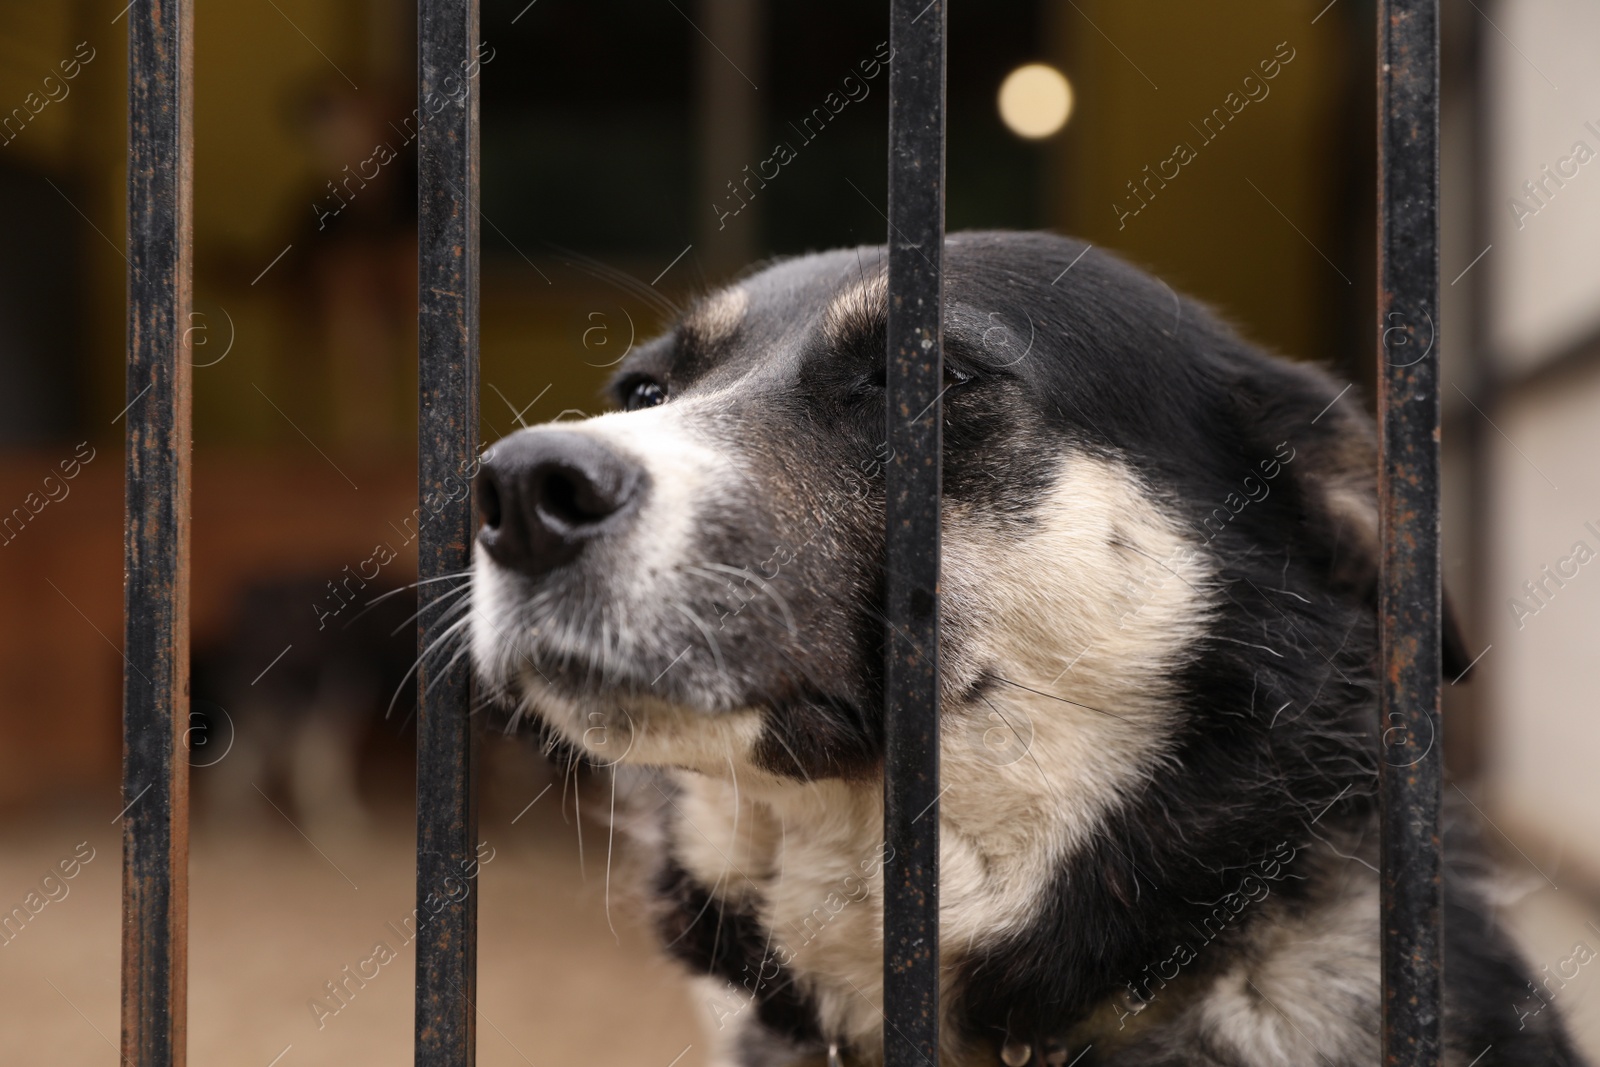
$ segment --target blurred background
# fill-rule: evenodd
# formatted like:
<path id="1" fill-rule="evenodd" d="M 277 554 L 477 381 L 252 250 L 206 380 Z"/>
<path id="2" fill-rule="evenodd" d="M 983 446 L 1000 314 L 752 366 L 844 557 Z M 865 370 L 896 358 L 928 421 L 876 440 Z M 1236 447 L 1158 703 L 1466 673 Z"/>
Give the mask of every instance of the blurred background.
<path id="1" fill-rule="evenodd" d="M 412 957 L 396 930 L 414 906 L 410 612 L 415 569 L 407 524 L 415 504 L 415 10 L 402 0 L 200 0 L 195 51 L 194 693 L 190 1044 L 193 1063 L 258 1065 L 396 1062 L 409 1056 Z M 1445 694 L 1449 785 L 1482 808 L 1504 867 L 1500 918 L 1515 929 L 1592 1055 L 1600 1055 L 1600 996 L 1587 969 L 1566 977 L 1577 945 L 1600 947 L 1600 725 L 1592 674 L 1600 616 L 1600 279 L 1600 8 L 1583 0 L 1444 0 L 1442 351 L 1445 380 L 1445 574 L 1478 669 Z M 887 5 L 834 0 L 483 0 L 483 437 L 597 406 L 607 368 L 663 323 L 666 309 L 762 257 L 884 239 Z M 15 1062 L 115 1063 L 117 1037 L 125 130 L 125 0 L 0 1 L 0 916 L 0 1045 Z M 948 227 L 1055 228 L 1117 251 L 1214 306 L 1265 347 L 1347 373 L 1370 400 L 1374 344 L 1374 9 L 1372 0 L 955 0 L 950 13 Z M 485 758 L 480 1063 L 701 1063 L 689 993 L 652 951 L 619 854 L 536 750 L 493 741 Z M 383 940 L 399 953 L 373 980 L 328 993 Z"/>

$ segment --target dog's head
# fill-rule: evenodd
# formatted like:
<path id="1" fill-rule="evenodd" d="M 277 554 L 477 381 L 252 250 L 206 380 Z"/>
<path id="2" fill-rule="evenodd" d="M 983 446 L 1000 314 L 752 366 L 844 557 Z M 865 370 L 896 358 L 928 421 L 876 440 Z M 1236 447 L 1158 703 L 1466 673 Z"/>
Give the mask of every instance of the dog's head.
<path id="1" fill-rule="evenodd" d="M 1001 764 L 1048 749 L 1058 768 L 1092 770 L 1089 753 L 1145 777 L 1178 747 L 1197 708 L 1220 717 L 1268 715 L 1284 701 L 1338 703 L 1367 688 L 1371 630 L 1363 619 L 1376 538 L 1371 427 L 1329 376 L 1259 355 L 1202 308 L 1113 257 L 1074 241 L 1037 234 L 956 235 L 946 245 L 941 671 L 948 759 Z M 883 593 L 886 269 L 881 247 L 786 259 L 700 301 L 671 331 L 630 354 L 611 386 L 619 412 L 519 431 L 495 445 L 480 474 L 472 643 L 481 678 L 597 758 L 721 770 L 731 764 L 799 778 L 874 775 L 882 746 Z"/>

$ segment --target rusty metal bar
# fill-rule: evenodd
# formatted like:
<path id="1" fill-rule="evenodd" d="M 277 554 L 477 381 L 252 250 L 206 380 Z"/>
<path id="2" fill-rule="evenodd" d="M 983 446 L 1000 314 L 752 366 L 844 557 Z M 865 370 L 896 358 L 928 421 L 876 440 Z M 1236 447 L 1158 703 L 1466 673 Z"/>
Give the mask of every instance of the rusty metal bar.
<path id="1" fill-rule="evenodd" d="M 886 1067 L 918 1067 L 937 1062 L 939 1031 L 939 808 L 939 595 L 942 422 L 942 251 L 944 231 L 945 69 L 947 7 L 946 0 L 891 0 L 888 271 L 886 532 L 885 817 L 884 993 Z"/>
<path id="2" fill-rule="evenodd" d="M 186 1060 L 188 813 L 189 550 L 190 544 L 191 376 L 187 330 L 192 299 L 192 5 L 190 0 L 137 0 L 129 10 L 127 316 L 126 418 L 124 679 L 123 696 L 123 909 L 121 1058 L 131 1067 L 182 1067 Z"/>
<path id="3" fill-rule="evenodd" d="M 462 572 L 469 564 L 474 531 L 473 482 L 478 428 L 479 198 L 478 0 L 419 0 L 419 342 L 419 577 L 422 581 Z M 419 643 L 417 765 L 417 896 L 418 918 L 414 1061 L 417 1067 L 468 1067 L 475 1062 L 477 927 L 476 867 L 477 815 L 474 784 L 476 749 L 470 670 L 462 663 L 439 675 L 449 658 L 428 655 L 436 613 L 424 609 L 418 620 Z M 438 598 L 442 583 L 420 585 L 422 603 Z"/>
<path id="4" fill-rule="evenodd" d="M 1379 107 L 1378 386 L 1380 437 L 1379 503 L 1381 538 L 1379 617 L 1381 640 L 1380 707 L 1382 738 L 1380 769 L 1381 828 L 1382 1036 L 1384 1063 L 1390 1067 L 1436 1067 L 1441 1055 L 1442 943 L 1441 847 L 1439 821 L 1443 746 L 1440 734 L 1441 608 L 1439 556 L 1438 195 L 1439 0 L 1381 0 L 1378 12 Z"/>

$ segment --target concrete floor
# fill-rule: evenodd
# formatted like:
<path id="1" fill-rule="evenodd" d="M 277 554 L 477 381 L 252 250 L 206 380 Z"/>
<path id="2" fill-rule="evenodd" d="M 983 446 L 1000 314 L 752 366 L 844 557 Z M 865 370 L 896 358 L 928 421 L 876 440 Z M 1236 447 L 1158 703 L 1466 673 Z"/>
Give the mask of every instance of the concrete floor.
<path id="1" fill-rule="evenodd" d="M 344 1067 L 411 1062 L 414 953 L 385 924 L 401 925 L 414 906 L 413 838 L 408 823 L 395 818 L 361 841 L 308 841 L 281 820 L 242 835 L 197 831 L 191 862 L 189 1062 L 200 1067 Z M 700 1040 L 684 983 L 675 969 L 656 955 L 635 902 L 613 878 L 609 927 L 605 903 L 605 834 L 586 826 L 584 871 L 580 873 L 574 828 L 561 817 L 558 786 L 517 822 L 485 820 L 482 834 L 496 852 L 481 871 L 478 1063 L 485 1067 L 580 1064 L 701 1067 Z M 0 898 L 6 910 L 18 904 L 48 869 L 86 840 L 94 856 L 20 934 L 0 949 L 0 1063 L 116 1065 L 118 1029 L 120 839 L 112 808 L 0 827 Z M 308 1005 L 343 968 L 367 960 L 380 940 L 397 952 L 336 1014 L 319 1017 Z"/>
<path id="2" fill-rule="evenodd" d="M 197 1067 L 304 1067 L 410 1063 L 414 953 L 391 932 L 414 907 L 412 837 L 408 820 L 394 817 L 360 840 L 309 842 L 276 815 L 244 833 L 198 828 L 192 854 L 189 1061 Z M 655 953 L 619 854 L 613 874 L 607 923 L 605 833 L 586 826 L 581 871 L 574 825 L 561 813 L 558 785 L 512 825 L 510 813 L 485 816 L 482 835 L 496 851 L 480 875 L 479 1063 L 485 1067 L 582 1064 L 700 1067 L 704 1051 L 684 981 Z M 0 1063 L 117 1064 L 119 838 L 112 805 L 105 812 L 84 808 L 0 826 L 0 909 L 10 911 L 58 861 L 93 852 L 59 900 L 48 904 L 13 940 L 0 946 Z M 1600 950 L 1600 915 L 1530 871 L 1511 874 L 1525 892 L 1505 904 L 1500 916 L 1517 932 L 1535 968 L 1559 972 L 1578 943 Z M 1594 1061 L 1600 1065 L 1600 965 L 1588 964 L 1553 999 Z M 308 1005 L 345 966 L 368 959 L 380 940 L 398 953 L 335 1015 L 319 1018 Z"/>

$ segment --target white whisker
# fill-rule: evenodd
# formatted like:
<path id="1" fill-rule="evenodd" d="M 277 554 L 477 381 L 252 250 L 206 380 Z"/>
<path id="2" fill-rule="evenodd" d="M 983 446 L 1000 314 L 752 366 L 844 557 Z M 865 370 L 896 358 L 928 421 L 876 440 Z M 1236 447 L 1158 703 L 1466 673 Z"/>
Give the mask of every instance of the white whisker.
<path id="1" fill-rule="evenodd" d="M 714 633 L 709 626 L 699 616 L 689 609 L 677 604 L 670 605 L 690 620 L 700 631 L 707 641 L 712 656 L 718 671 L 726 680 L 727 672 L 720 648 Z"/>
<path id="2" fill-rule="evenodd" d="M 401 692 L 413 675 L 418 673 L 424 661 L 439 645 L 450 637 L 458 622 L 451 629 L 428 645 L 417 658 L 401 679 L 390 701 L 385 713 L 385 720 L 390 717 Z"/>
<path id="3" fill-rule="evenodd" d="M 611 780 L 610 809 L 608 824 L 608 837 L 604 891 L 604 906 L 608 927 L 613 934 L 615 940 L 620 946 L 620 938 L 612 922 L 609 895 L 615 830 L 616 776 L 614 767 L 608 774 Z"/>
<path id="4" fill-rule="evenodd" d="M 785 626 L 791 634 L 797 632 L 792 612 L 786 600 L 772 588 L 772 582 L 758 575 L 746 568 L 735 568 L 727 565 L 711 562 L 706 562 L 696 566 L 690 566 L 685 569 L 692 573 L 699 573 L 707 577 L 701 567 L 744 578 L 757 584 L 760 591 L 770 597 L 783 615 Z"/>

